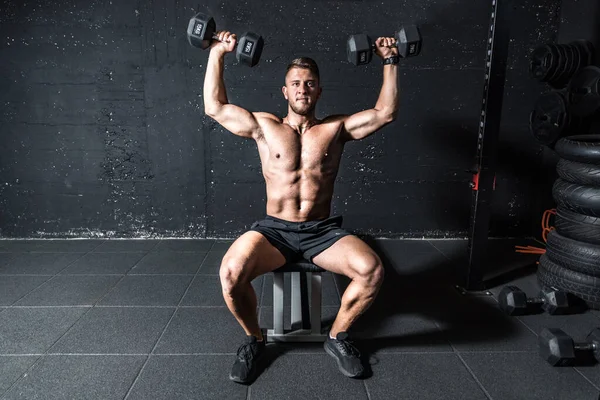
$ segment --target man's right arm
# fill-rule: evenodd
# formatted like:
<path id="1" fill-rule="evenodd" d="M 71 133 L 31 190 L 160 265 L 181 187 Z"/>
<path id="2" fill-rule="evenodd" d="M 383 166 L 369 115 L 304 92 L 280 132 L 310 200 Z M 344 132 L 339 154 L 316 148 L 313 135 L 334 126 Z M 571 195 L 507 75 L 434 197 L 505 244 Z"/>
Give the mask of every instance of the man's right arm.
<path id="1" fill-rule="evenodd" d="M 204 83 L 204 98 L 205 114 L 212 118 L 229 131 L 239 136 L 250 138 L 257 138 L 260 134 L 260 126 L 255 116 L 247 110 L 229 103 L 227 97 L 225 86 L 223 80 L 223 71 L 224 57 L 226 53 L 232 51 L 235 47 L 235 35 L 232 35 L 227 32 L 219 32 L 220 38 L 224 40 L 230 40 L 230 42 L 215 42 L 211 47 Z"/>

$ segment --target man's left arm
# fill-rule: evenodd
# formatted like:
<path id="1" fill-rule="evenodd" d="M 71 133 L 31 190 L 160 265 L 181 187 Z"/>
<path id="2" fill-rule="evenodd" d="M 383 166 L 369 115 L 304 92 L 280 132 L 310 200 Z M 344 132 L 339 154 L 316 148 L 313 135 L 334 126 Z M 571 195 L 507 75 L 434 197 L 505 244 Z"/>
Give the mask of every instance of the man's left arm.
<path id="1" fill-rule="evenodd" d="M 344 133 L 347 140 L 360 140 L 370 135 L 386 125 L 392 122 L 396 117 L 398 106 L 398 68 L 397 64 L 387 64 L 383 66 L 383 82 L 378 100 L 373 109 L 365 110 L 349 116 L 344 121 Z M 390 57 L 399 55 L 394 38 L 378 38 L 376 42 L 376 53 L 384 60 Z"/>

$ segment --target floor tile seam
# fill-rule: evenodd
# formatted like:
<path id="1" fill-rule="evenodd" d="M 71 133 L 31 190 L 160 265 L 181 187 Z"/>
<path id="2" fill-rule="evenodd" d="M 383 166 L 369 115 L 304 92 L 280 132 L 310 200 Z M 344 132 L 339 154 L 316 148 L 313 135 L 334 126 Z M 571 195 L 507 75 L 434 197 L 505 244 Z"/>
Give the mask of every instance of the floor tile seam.
<path id="1" fill-rule="evenodd" d="M 463 365 L 467 370 L 472 377 L 488 399 L 493 400 L 493 398 L 487 390 L 471 368 L 468 365 L 460 353 L 456 352 L 456 355 L 460 360 Z"/>
<path id="2" fill-rule="evenodd" d="M 449 338 L 445 334 L 444 336 L 447 342 L 450 346 L 454 353 L 456 357 L 458 357 L 461 362 L 475 381 L 480 388 L 489 400 L 494 400 L 484 387 L 483 385 L 475 375 L 471 368 L 467 365 L 465 361 L 455 346 Z M 437 321 L 433 321 L 438 330 L 443 333 L 443 331 Z"/>
<path id="3" fill-rule="evenodd" d="M 3 397 L 7 393 L 27 376 L 39 363 L 43 359 L 45 355 L 49 353 L 52 348 L 76 325 L 84 316 L 88 314 L 93 307 L 88 307 L 88 309 L 84 312 L 67 328 L 63 334 L 58 337 L 47 349 L 44 353 L 37 358 L 24 373 L 22 373 L 20 377 L 14 382 L 10 385 L 2 395 Z"/>
<path id="4" fill-rule="evenodd" d="M 100 246 L 100 244 L 98 244 L 95 248 L 87 252 L 82 252 L 80 257 L 67 264 L 64 268 L 57 272 L 54 276 L 56 276 L 60 274 L 63 271 L 68 268 L 72 265 L 80 260 L 84 257 L 91 253 L 92 251 Z M 73 254 L 77 254 L 79 253 L 75 253 Z M 50 281 L 49 279 L 47 282 Z"/>
<path id="5" fill-rule="evenodd" d="M 429 240 L 427 240 L 427 242 L 445 258 L 449 261 L 452 261 L 449 256 L 448 256 L 443 252 Z"/>
<path id="6" fill-rule="evenodd" d="M 578 367 L 573 367 L 574 370 L 584 379 L 593 386 L 596 390 L 600 390 L 600 386 L 596 384 L 587 377 L 583 372 L 578 369 Z"/>
<path id="7" fill-rule="evenodd" d="M 210 253 L 210 249 L 204 256 L 204 257 L 200 263 L 195 273 L 194 274 L 194 281 L 197 276 L 198 276 L 200 271 L 202 268 L 203 264 L 207 258 L 209 253 Z M 214 246 L 214 241 L 213 244 L 211 247 L 211 250 Z"/>
<path id="8" fill-rule="evenodd" d="M 48 352 L 46 353 L 14 353 L 6 354 L 0 353 L 0 357 L 10 357 L 14 358 L 21 357 L 35 357 L 58 356 L 112 356 L 135 357 L 145 356 L 158 357 L 190 357 L 213 356 L 219 356 L 228 357 L 237 355 L 233 352 L 230 353 L 226 352 L 202 352 L 180 353 L 153 353 L 155 354 L 147 353 L 74 353 L 52 352 Z M 321 353 L 316 352 L 314 353 L 291 353 L 291 355 L 297 354 L 302 355 L 319 354 Z"/>
<path id="9" fill-rule="evenodd" d="M 140 378 L 157 346 L 177 312 L 180 307 L 175 307 L 171 315 L 169 321 L 165 325 L 161 333 L 155 342 L 150 352 L 147 356 L 145 360 L 125 395 L 123 399 L 125 400 L 128 398 L 136 384 Z M 193 277 L 188 285 L 189 286 L 193 280 Z"/>
<path id="10" fill-rule="evenodd" d="M 54 276 L 50 276 L 49 278 L 45 280 L 34 288 L 14 301 L 9 305 L 11 306 L 15 305 L 15 304 L 24 299 L 24 298 L 32 293 L 37 290 L 45 284 L 50 281 L 54 278 Z"/>

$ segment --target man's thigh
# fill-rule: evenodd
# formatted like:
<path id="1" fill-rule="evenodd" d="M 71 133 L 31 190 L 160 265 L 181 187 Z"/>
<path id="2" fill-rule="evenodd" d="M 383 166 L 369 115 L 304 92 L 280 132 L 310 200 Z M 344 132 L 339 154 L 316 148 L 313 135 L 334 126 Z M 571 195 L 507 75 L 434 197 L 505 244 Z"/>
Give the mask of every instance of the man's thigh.
<path id="1" fill-rule="evenodd" d="M 259 276 L 272 271 L 284 265 L 286 261 L 285 258 L 279 250 L 271 244 L 267 238 L 259 232 L 253 231 L 248 231 L 235 240 L 226 253 L 223 259 L 222 267 L 230 268 L 240 268 L 239 273 L 245 275 L 246 280 L 251 281 Z"/>
<path id="2" fill-rule="evenodd" d="M 371 268 L 382 265 L 381 260 L 374 250 L 357 236 L 351 235 L 347 235 L 338 240 L 330 247 L 323 251 L 313 258 L 313 263 L 318 266 L 326 270 L 349 277 L 349 278 L 354 279 L 358 276 L 368 272 Z"/>

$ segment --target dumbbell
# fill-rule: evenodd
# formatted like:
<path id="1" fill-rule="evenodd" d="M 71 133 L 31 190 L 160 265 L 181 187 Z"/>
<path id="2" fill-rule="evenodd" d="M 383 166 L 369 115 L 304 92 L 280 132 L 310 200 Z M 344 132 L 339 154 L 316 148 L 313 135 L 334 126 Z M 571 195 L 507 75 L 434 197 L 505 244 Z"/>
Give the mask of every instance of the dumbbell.
<path id="1" fill-rule="evenodd" d="M 376 47 L 374 43 L 368 35 L 364 34 L 358 34 L 350 36 L 347 42 L 347 55 L 348 61 L 356 66 L 370 63 L 372 59 L 372 54 Z M 419 30 L 416 25 L 410 25 L 401 28 L 394 36 L 396 40 L 399 56 L 403 58 L 415 56 L 420 53 L 422 41 Z"/>
<path id="2" fill-rule="evenodd" d="M 209 48 L 212 40 L 218 40 L 218 36 L 215 34 L 216 30 L 216 24 L 213 18 L 203 13 L 199 13 L 190 19 L 187 30 L 187 35 L 189 43 L 193 46 L 204 50 Z M 251 32 L 247 32 L 238 38 L 236 45 L 236 59 L 241 63 L 252 67 L 258 64 L 264 44 L 263 38 L 261 36 Z"/>
<path id="3" fill-rule="evenodd" d="M 590 352 L 597 361 L 600 362 L 600 328 L 593 329 L 588 335 L 585 343 L 575 343 L 570 336 L 560 329 L 554 328 L 544 328 L 540 334 L 538 340 L 540 356 L 553 366 L 563 366 L 572 365 L 577 359 L 578 354 Z"/>
<path id="4" fill-rule="evenodd" d="M 537 297 L 532 298 L 528 298 L 525 292 L 515 286 L 505 286 L 498 296 L 499 306 L 502 311 L 511 316 L 524 315 L 528 312 L 530 306 L 541 306 L 542 309 L 552 315 L 566 314 L 569 310 L 571 305 L 569 301 L 569 297 L 567 292 L 557 290 L 541 291 Z"/>

